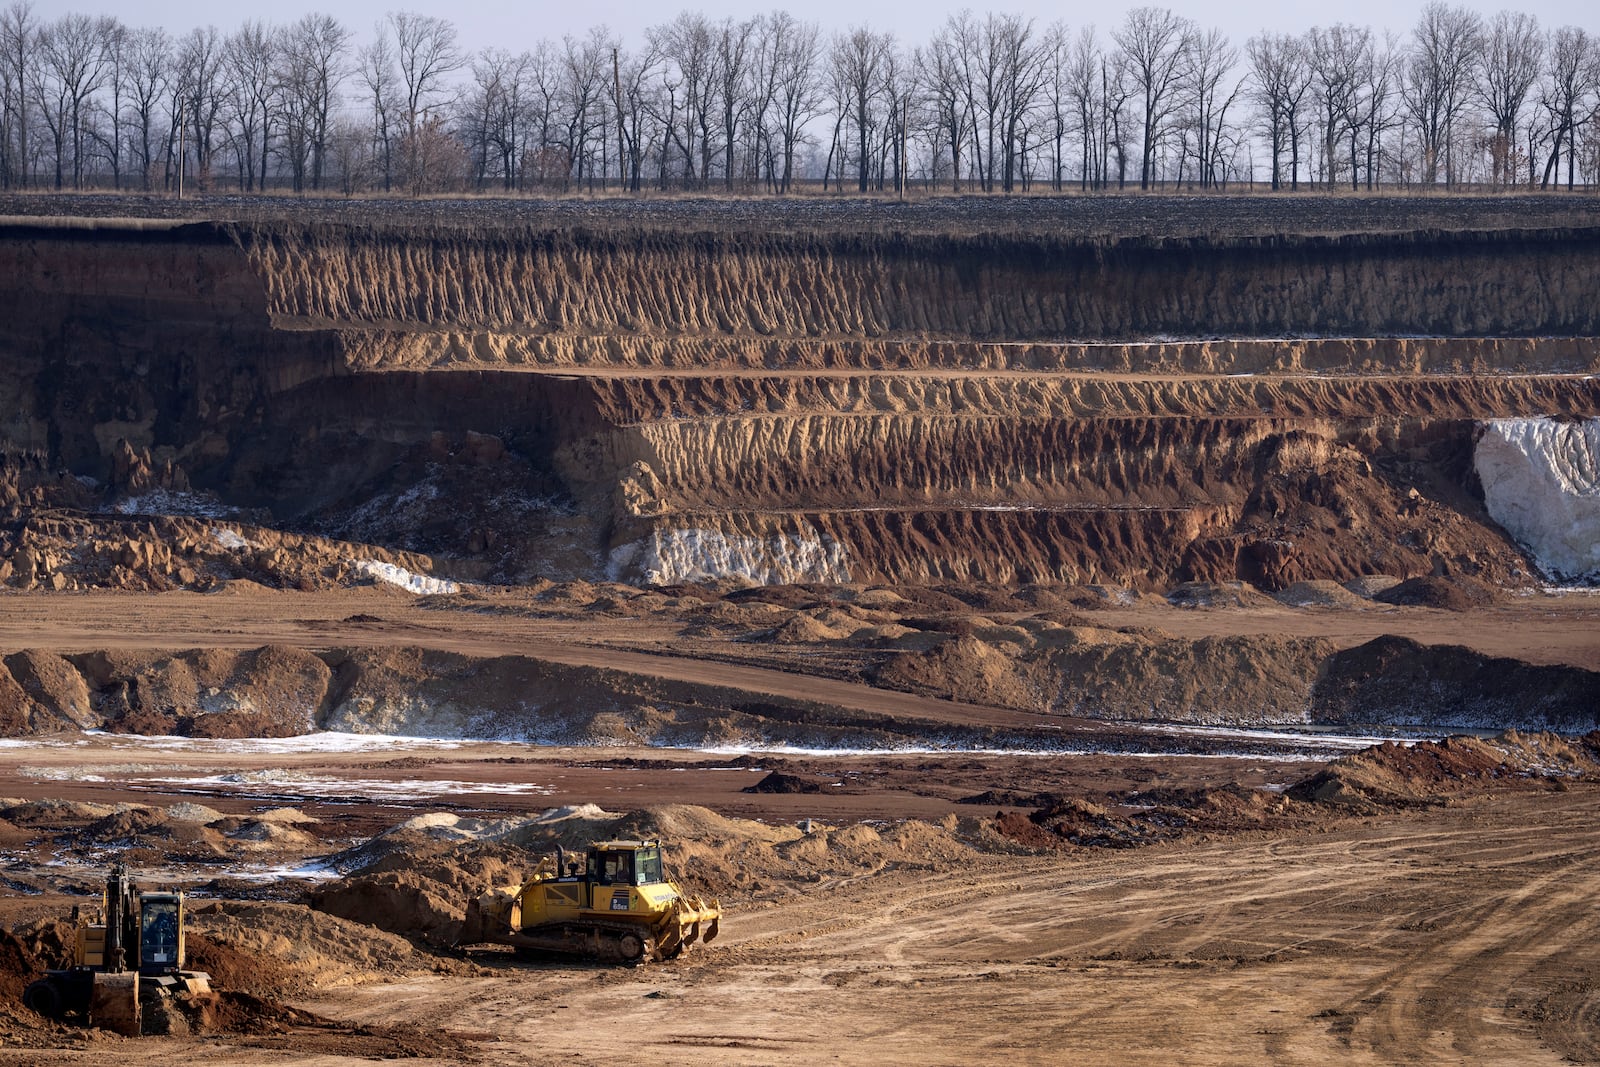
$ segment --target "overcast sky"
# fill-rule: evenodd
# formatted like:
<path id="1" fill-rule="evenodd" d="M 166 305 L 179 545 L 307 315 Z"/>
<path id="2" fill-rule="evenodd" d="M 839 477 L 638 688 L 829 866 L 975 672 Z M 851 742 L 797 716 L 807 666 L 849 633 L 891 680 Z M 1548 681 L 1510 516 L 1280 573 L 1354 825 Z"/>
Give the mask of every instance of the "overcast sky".
<path id="1" fill-rule="evenodd" d="M 638 44 L 645 27 L 670 20 L 680 9 L 694 9 L 715 17 L 744 17 L 787 5 L 718 0 L 689 4 L 662 3 L 657 0 L 597 0 L 591 3 L 529 3 L 510 0 L 446 3 L 435 0 L 401 3 L 384 0 L 282 0 L 269 4 L 222 4 L 207 0 L 33 0 L 36 13 L 47 20 L 69 12 L 116 15 L 131 26 L 162 26 L 176 36 L 208 23 L 230 32 L 249 14 L 282 24 L 309 12 L 330 13 L 357 31 L 363 41 L 370 37 L 373 23 L 390 10 L 409 10 L 453 19 L 464 47 L 474 52 L 488 45 L 518 51 L 544 37 L 558 39 L 566 33 L 581 34 L 602 22 L 622 35 L 627 44 Z M 1313 25 L 1343 22 L 1404 33 L 1413 25 L 1425 0 L 1352 0 L 1323 8 L 1263 0 L 1225 3 L 1214 0 L 1182 0 L 1164 5 L 1204 26 L 1221 28 L 1239 45 L 1258 31 L 1301 32 Z M 968 5 L 930 3 L 925 0 L 893 0 L 880 4 L 863 4 L 856 0 L 814 0 L 786 7 L 798 17 L 819 22 L 827 32 L 865 23 L 877 30 L 893 30 L 905 43 L 921 44 L 949 14 Z M 1093 21 L 1103 33 L 1118 23 L 1135 1 L 1063 5 L 1034 0 L 1021 0 L 993 6 L 970 5 L 974 11 L 995 10 L 1035 17 L 1041 24 L 1060 19 L 1074 28 Z M 1543 0 L 1515 8 L 1535 15 L 1548 28 L 1570 23 L 1600 32 L 1594 0 Z M 1467 4 L 1487 16 L 1502 5 Z"/>

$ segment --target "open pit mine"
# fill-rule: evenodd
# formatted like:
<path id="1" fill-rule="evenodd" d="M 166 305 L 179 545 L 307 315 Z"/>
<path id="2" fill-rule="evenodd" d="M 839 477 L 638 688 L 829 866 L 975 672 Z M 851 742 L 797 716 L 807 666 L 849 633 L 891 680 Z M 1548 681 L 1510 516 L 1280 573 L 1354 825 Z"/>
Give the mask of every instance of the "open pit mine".
<path id="1" fill-rule="evenodd" d="M 885 210 L 728 223 L 683 208 L 622 220 L 561 211 L 343 221 L 331 210 L 259 211 L 257 222 L 13 217 L 0 225 L 5 478 L 0 583 L 21 592 L 215 590 L 234 582 L 308 591 L 376 581 L 431 596 L 572 584 L 611 586 L 575 606 L 652 589 L 677 621 L 750 587 L 808 587 L 784 617 L 721 618 L 721 637 L 840 650 L 820 657 L 854 678 L 1045 713 L 1219 723 L 1354 722 L 1580 728 L 1595 726 L 1595 663 L 1580 652 L 1531 666 L 1390 625 L 1372 647 L 1268 625 L 1274 637 L 1113 632 L 1039 617 L 984 640 L 908 604 L 871 616 L 848 590 L 951 587 L 973 613 L 1277 595 L 1296 603 L 1467 606 L 1600 578 L 1600 229 L 1591 206 L 1510 199 L 1407 227 L 1405 214 L 1342 204 L 1307 233 L 1266 230 L 1257 209 L 1222 201 L 1210 230 L 1180 227 L 1184 201 L 1146 201 L 1183 236 L 1152 236 L 1138 220 L 1096 229 L 1092 207 L 1042 205 L 1036 225 L 895 228 Z M 582 739 L 591 719 L 548 699 L 462 692 L 436 662 L 416 669 L 453 695 L 423 701 L 345 630 L 294 676 L 306 698 L 255 729 L 497 730 L 506 736 Z M 45 672 L 10 657 L 9 732 L 96 725 L 162 729 L 240 706 L 230 670 L 110 663 L 85 648 Z M 678 712 L 591 681 L 644 738 L 689 735 Z M 561 666 L 527 661 L 536 689 L 566 688 Z M 178 676 L 174 693 L 137 675 Z"/>
<path id="2" fill-rule="evenodd" d="M 86 196 L 0 198 L 0 1050 L 62 1063 L 555 1063 L 585 1057 L 695 1064 L 1600 1062 L 1600 822 L 1600 204 L 1591 197 L 1133 197 L 977 200 L 177 201 Z M 184 889 L 185 968 L 210 977 L 121 1019 L 125 1040 L 40 990 L 92 991 L 83 930 L 116 863 L 143 885 Z"/>

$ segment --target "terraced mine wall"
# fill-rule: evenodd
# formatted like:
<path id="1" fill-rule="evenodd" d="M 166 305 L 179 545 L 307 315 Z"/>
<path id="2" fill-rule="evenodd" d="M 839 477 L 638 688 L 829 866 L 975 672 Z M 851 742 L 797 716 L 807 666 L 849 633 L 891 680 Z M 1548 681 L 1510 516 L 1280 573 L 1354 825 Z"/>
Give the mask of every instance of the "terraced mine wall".
<path id="1" fill-rule="evenodd" d="M 266 510 L 277 523 L 428 554 L 449 574 L 511 582 L 543 574 L 669 583 L 727 576 L 753 581 L 1100 581 L 1160 590 L 1182 580 L 1243 577 L 1271 588 L 1304 578 L 1463 573 L 1510 585 L 1532 578 L 1534 533 L 1508 534 L 1487 508 L 1476 453 L 1488 420 L 1598 417 L 1600 229 L 1304 237 L 1073 240 L 991 235 L 962 238 L 653 231 L 553 232 L 123 223 L 0 224 L 0 352 L 8 362 L 0 446 L 87 479 L 115 498 L 130 452 L 229 505 Z"/>

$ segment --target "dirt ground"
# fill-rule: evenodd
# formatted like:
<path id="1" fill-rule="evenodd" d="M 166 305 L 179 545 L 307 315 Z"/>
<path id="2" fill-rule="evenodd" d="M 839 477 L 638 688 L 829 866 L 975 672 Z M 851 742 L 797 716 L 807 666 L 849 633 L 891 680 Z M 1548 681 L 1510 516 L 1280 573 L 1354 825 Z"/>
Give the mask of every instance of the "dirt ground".
<path id="1" fill-rule="evenodd" d="M 16 740 L 0 750 L 5 899 L 0 924 L 26 931 L 80 902 L 114 852 L 190 886 L 210 966 L 239 985 L 210 1032 L 131 1041 L 0 1005 L 0 1064 L 343 1063 L 382 1058 L 483 1065 L 628 1060 L 704 1064 L 1061 1062 L 1170 1063 L 1551 1063 L 1600 1061 L 1600 959 L 1593 950 L 1600 847 L 1591 759 L 1550 740 L 1535 743 L 1514 767 L 1479 745 L 1383 750 L 1347 765 L 1315 740 L 1228 753 L 820 755 L 349 741 L 343 751 L 296 742 L 63 736 Z M 330 855 L 402 855 L 391 885 L 428 887 L 446 910 L 461 905 L 474 877 L 515 870 L 514 853 L 454 853 L 399 824 L 475 825 L 575 805 L 656 815 L 688 878 L 726 906 L 722 937 L 680 962 L 633 969 L 556 962 L 520 963 L 494 948 L 457 951 L 390 932 L 399 912 L 366 915 L 376 926 L 306 909 L 306 900 L 351 883 L 309 870 Z M 949 721 L 1010 721 L 1023 714 L 786 672 L 780 664 L 692 660 L 658 619 L 454 611 L 370 589 L 325 593 L 9 596 L 0 643 L 58 649 L 287 645 L 315 648 L 355 624 L 363 640 L 481 652 L 520 650 L 730 682 Z M 1507 599 L 1475 613 L 1400 607 L 1318 612 L 1269 606 L 1189 610 L 1150 600 L 1111 611 L 1117 620 L 1195 634 L 1286 630 L 1351 642 L 1394 630 L 1548 662 L 1594 666 L 1593 597 Z M 806 818 L 823 828 L 813 848 L 794 826 Z"/>
<path id="2" fill-rule="evenodd" d="M 472 950 L 467 961 L 445 954 L 432 967 L 407 960 L 292 1000 L 300 1016 L 234 1033 L 131 1041 L 71 1028 L 52 1035 L 10 1033 L 0 1063 L 126 1063 L 335 1064 L 375 1058 L 415 1057 L 420 1062 L 510 1064 L 627 1059 L 706 1064 L 857 1062 L 962 1064 L 1002 1057 L 1018 1063 L 1533 1063 L 1594 1062 L 1598 1054 L 1594 898 L 1600 887 L 1594 786 L 1582 783 L 1565 789 L 1490 793 L 1430 806 L 1270 831 L 1201 836 L 1130 850 L 1078 850 L 1047 855 L 971 853 L 824 877 L 729 901 L 724 936 L 678 964 L 619 969 L 577 964 L 521 964 L 494 950 Z"/>

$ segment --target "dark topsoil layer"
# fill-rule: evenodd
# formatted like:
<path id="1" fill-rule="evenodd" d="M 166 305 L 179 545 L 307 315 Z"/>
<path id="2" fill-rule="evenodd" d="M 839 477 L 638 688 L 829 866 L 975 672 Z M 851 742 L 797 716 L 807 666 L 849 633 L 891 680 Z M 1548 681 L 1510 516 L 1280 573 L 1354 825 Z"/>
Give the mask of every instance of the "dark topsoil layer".
<path id="1" fill-rule="evenodd" d="M 1018 233 L 1064 237 L 1211 237 L 1586 227 L 1600 224 L 1600 197 L 1564 194 L 1478 196 L 1456 195 L 1113 195 L 1005 198 L 944 195 L 902 203 L 893 200 L 832 195 L 783 198 L 478 198 L 411 200 L 405 199 L 218 195 L 179 200 L 156 195 L 14 193 L 0 197 L 0 215 L 156 218 L 440 226 L 531 226 L 540 228 L 659 229 L 674 231 L 859 232 L 935 234 Z"/>

